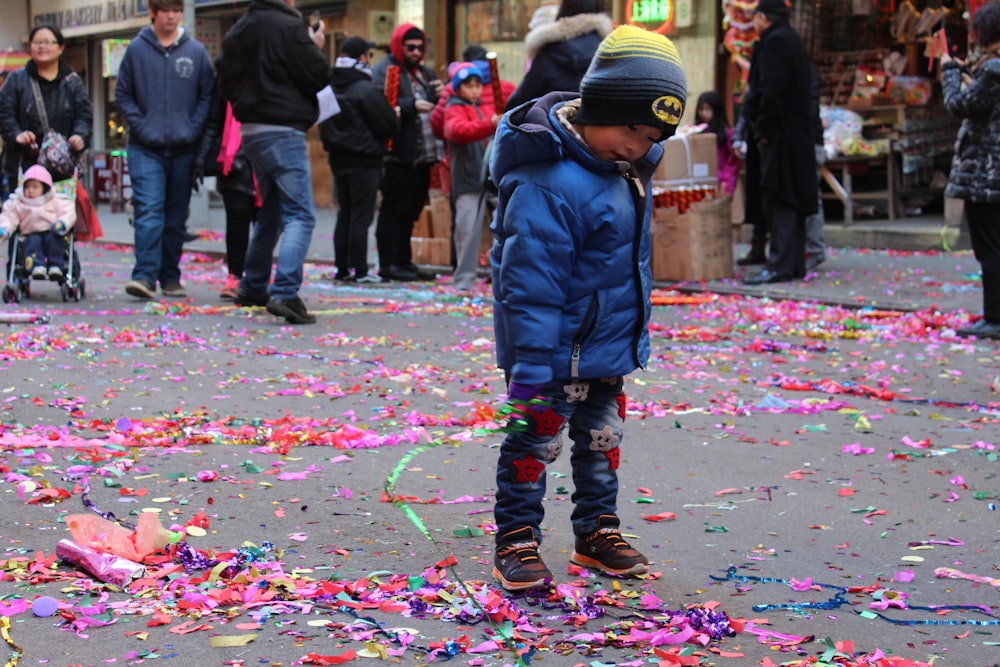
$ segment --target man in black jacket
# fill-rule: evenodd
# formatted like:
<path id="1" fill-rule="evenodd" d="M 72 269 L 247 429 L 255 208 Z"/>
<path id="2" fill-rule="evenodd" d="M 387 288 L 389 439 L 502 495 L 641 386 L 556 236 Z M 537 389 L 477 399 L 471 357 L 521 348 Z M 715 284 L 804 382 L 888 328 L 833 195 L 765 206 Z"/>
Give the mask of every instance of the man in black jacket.
<path id="1" fill-rule="evenodd" d="M 368 283 L 381 282 L 380 278 L 368 274 L 367 250 L 368 230 L 374 217 L 386 141 L 399 129 L 398 115 L 384 95 L 373 83 L 370 62 L 370 50 L 376 45 L 359 36 L 351 36 L 343 42 L 333 70 L 331 84 L 340 106 L 341 111 L 320 125 L 320 136 L 328 153 L 339 209 L 334 235 L 334 247 L 337 272 L 335 278 L 345 282 Z"/>
<path id="2" fill-rule="evenodd" d="M 220 79 L 225 97 L 232 103 L 233 114 L 241 124 L 242 143 L 258 180 L 262 202 L 235 302 L 241 305 L 265 305 L 269 312 L 293 324 L 315 323 L 316 317 L 309 313 L 298 294 L 303 278 L 303 268 L 316 220 L 305 131 L 316 122 L 319 111 L 317 93 L 329 83 L 330 67 L 321 50 L 326 41 L 322 28 L 307 27 L 300 12 L 294 8 L 294 0 L 253 0 L 246 14 L 225 34 Z M 272 256 L 281 236 L 273 284 L 270 289 Z"/>
<path id="3" fill-rule="evenodd" d="M 410 237 L 414 225 L 428 199 L 431 168 L 438 160 L 437 145 L 430 123 L 430 114 L 443 90 L 443 85 L 431 69 L 422 64 L 427 44 L 425 33 L 413 24 L 405 23 L 396 27 L 390 41 L 390 54 L 375 66 L 372 77 L 376 87 L 384 90 L 389 66 L 399 66 L 399 77 L 397 105 L 400 111 L 400 130 L 392 137 L 392 145 L 385 159 L 385 172 L 381 187 L 382 199 L 376 232 L 381 278 L 393 280 L 417 280 L 431 277 L 418 271 L 412 260 Z"/>
<path id="4" fill-rule="evenodd" d="M 753 50 L 747 96 L 744 110 L 760 153 L 760 183 L 747 183 L 747 188 L 760 186 L 764 216 L 770 228 L 770 254 L 764 271 L 743 280 L 747 284 L 766 284 L 800 279 L 805 276 L 805 217 L 817 210 L 816 164 L 811 111 L 810 82 L 812 64 L 804 43 L 789 22 L 789 12 L 784 0 L 759 0 L 752 19 L 760 37 Z"/>

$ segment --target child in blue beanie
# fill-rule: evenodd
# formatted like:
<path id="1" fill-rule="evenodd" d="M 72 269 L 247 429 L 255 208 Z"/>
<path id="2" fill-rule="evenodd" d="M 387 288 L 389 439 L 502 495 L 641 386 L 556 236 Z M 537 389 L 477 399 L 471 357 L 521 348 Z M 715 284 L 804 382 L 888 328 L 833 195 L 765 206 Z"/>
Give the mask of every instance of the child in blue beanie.
<path id="1" fill-rule="evenodd" d="M 456 257 L 456 267 L 452 277 L 452 284 L 460 292 L 470 291 L 474 287 L 479 261 L 479 250 L 483 218 L 485 213 L 482 168 L 487 142 L 493 135 L 499 119 L 492 106 L 481 104 L 484 76 L 477 66 L 471 63 L 461 63 L 454 71 L 451 83 L 453 93 L 445 105 L 444 134 L 449 149 L 451 194 L 454 212 L 453 238 Z"/>
<path id="2" fill-rule="evenodd" d="M 547 465 L 561 454 L 563 431 L 569 432 L 574 486 L 571 521 L 576 543 L 570 562 L 611 576 L 634 577 L 648 574 L 649 560 L 622 538 L 617 510 L 618 472 L 626 406 L 624 376 L 644 366 L 649 354 L 651 215 L 650 179 L 664 152 L 659 143 L 673 134 L 682 116 L 687 94 L 686 80 L 675 45 L 662 35 L 623 25 L 603 39 L 581 83 L 580 94 L 554 92 L 505 113 L 495 138 L 489 166 L 499 188 L 499 206 L 491 228 L 495 238 L 491 258 L 497 360 L 508 381 L 507 434 L 500 449 L 497 473 L 494 576 L 506 590 L 515 591 L 546 585 L 553 576 L 539 554 Z"/>

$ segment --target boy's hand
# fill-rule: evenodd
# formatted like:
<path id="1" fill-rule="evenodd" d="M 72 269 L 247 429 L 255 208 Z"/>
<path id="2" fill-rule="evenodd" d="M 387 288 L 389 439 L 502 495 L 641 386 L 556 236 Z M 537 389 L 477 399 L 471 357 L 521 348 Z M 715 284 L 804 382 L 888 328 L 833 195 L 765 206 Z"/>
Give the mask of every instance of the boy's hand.
<path id="1" fill-rule="evenodd" d="M 191 188 L 196 193 L 200 191 L 200 187 L 204 182 L 204 168 L 197 166 L 192 169 Z"/>
<path id="2" fill-rule="evenodd" d="M 68 231 L 68 227 L 64 220 L 55 220 L 51 225 L 51 231 L 56 234 L 60 236 L 64 236 Z"/>

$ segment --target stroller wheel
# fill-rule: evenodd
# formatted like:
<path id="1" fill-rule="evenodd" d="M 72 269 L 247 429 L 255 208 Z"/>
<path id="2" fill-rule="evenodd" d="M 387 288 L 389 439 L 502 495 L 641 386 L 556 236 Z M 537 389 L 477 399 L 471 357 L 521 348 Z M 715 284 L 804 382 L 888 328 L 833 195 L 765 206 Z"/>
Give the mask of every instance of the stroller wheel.
<path id="1" fill-rule="evenodd" d="M 3 289 L 3 303 L 10 303 L 17 301 L 15 288 L 10 285 L 5 285 Z"/>
<path id="2" fill-rule="evenodd" d="M 85 296 L 85 287 L 86 283 L 85 279 L 81 278 L 78 282 L 77 296 L 77 300 L 83 299 Z"/>
<path id="3" fill-rule="evenodd" d="M 70 297 L 70 289 L 67 283 L 63 282 L 60 286 L 60 292 L 63 302 L 67 302 Z"/>

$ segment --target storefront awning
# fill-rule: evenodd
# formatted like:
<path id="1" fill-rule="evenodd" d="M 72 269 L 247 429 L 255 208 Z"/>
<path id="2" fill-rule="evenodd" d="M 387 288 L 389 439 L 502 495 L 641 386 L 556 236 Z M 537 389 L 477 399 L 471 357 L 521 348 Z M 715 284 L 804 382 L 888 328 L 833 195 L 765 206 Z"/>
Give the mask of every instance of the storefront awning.
<path id="1" fill-rule="evenodd" d="M 28 53 L 12 51 L 0 51 L 0 74 L 5 74 L 23 68 L 30 57 Z"/>

